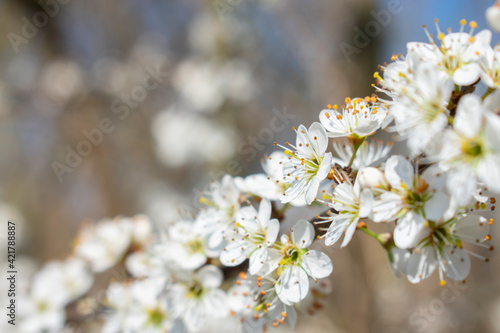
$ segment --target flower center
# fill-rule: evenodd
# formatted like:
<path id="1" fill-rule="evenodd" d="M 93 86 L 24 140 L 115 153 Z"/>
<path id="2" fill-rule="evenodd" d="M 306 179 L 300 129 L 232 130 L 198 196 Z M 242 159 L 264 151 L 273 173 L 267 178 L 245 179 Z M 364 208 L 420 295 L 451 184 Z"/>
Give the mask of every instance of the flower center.
<path id="1" fill-rule="evenodd" d="M 476 158 L 483 154 L 483 148 L 481 143 L 477 140 L 467 140 L 462 143 L 462 150 L 465 154 L 467 156 L 470 158 Z"/>
<path id="2" fill-rule="evenodd" d="M 282 258 L 280 262 L 280 265 L 284 266 L 288 265 L 292 265 L 301 262 L 301 258 L 303 254 L 304 254 L 309 250 L 306 248 L 302 248 L 304 249 L 299 248 L 295 245 L 291 244 L 287 244 L 282 250 Z"/>
<path id="3" fill-rule="evenodd" d="M 167 315 L 158 308 L 154 308 L 147 311 L 148 317 L 148 323 L 149 325 L 157 327 L 161 325 L 161 323 L 165 320 L 166 316 Z"/>
<path id="4" fill-rule="evenodd" d="M 203 251 L 204 246 L 202 242 L 198 239 L 194 239 L 190 241 L 186 244 L 189 254 L 202 253 Z"/>
<path id="5" fill-rule="evenodd" d="M 206 290 L 203 287 L 199 282 L 194 282 L 190 287 L 188 292 L 186 296 L 186 298 L 190 298 L 199 299 L 203 296 Z"/>

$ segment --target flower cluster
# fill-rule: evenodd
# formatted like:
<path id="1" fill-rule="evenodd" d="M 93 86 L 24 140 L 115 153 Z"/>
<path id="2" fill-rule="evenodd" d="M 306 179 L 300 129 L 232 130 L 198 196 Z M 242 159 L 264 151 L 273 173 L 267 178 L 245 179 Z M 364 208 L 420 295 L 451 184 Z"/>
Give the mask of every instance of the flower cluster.
<path id="1" fill-rule="evenodd" d="M 112 310 L 105 317 L 104 332 L 198 332 L 213 318 L 238 317 L 245 332 L 260 332 L 287 322 L 293 327 L 297 319 L 297 312 L 320 308 L 323 299 L 331 288 L 328 279 L 334 268 L 328 253 L 313 248 L 315 239 L 329 247 L 342 239 L 340 247 L 347 247 L 357 229 L 377 240 L 387 252 L 391 268 L 398 275 L 405 274 L 410 282 L 417 283 L 429 277 L 437 270 L 442 286 L 447 279 L 462 281 L 470 274 L 470 256 L 486 261 L 481 249 L 491 250 L 489 228 L 493 221 L 485 216 L 486 208 L 494 209 L 495 199 L 487 195 L 500 192 L 500 48 L 491 46 L 491 33 L 487 29 L 475 34 L 476 22 L 470 22 L 468 33 L 463 19 L 458 32 L 442 32 L 437 24 L 437 38 L 427 32 L 429 43 L 409 42 L 407 55 L 396 55 L 377 74 L 376 95 L 346 99 L 343 105 L 330 105 L 318 114 L 319 122 L 295 128 L 296 143 L 274 144 L 280 148 L 263 160 L 264 172 L 244 177 L 224 176 L 220 182 L 213 182 L 200 198 L 202 206 L 192 218 L 180 220 L 153 234 L 151 224 L 144 218 L 122 219 L 86 226 L 76 240 L 74 253 L 79 260 L 45 267 L 34 280 L 31 293 L 37 314 L 29 317 L 25 324 L 49 330 L 61 323 L 61 308 L 88 290 L 91 281 L 90 272 L 102 272 L 123 261 L 130 278 L 110 285 L 104 306 Z M 73 282 L 47 303 L 40 285 L 48 278 L 65 286 L 65 277 Z M 397 132 L 401 151 L 408 151 L 408 155 L 390 155 L 393 143 L 372 139 L 381 130 Z M 297 219 L 288 209 L 292 207 L 309 206 L 320 213 L 310 220 Z M 393 232 L 378 234 L 371 228 L 376 222 L 393 226 Z M 77 267 L 77 277 L 64 275 L 66 264 Z M 285 227 L 285 220 L 292 223 L 290 228 Z"/>

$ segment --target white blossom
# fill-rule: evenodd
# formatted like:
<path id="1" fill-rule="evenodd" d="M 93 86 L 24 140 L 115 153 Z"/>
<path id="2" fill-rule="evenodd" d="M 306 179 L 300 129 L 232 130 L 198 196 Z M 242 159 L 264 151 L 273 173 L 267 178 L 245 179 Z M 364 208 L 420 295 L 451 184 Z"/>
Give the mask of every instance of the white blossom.
<path id="1" fill-rule="evenodd" d="M 74 251 L 77 256 L 87 261 L 94 272 L 101 272 L 110 268 L 123 258 L 132 241 L 132 227 L 127 219 L 118 218 L 113 220 L 107 219 L 103 220 L 96 224 L 88 224 L 81 229 L 76 241 Z"/>
<path id="2" fill-rule="evenodd" d="M 258 213 L 253 206 L 244 207 L 239 210 L 236 219 L 236 230 L 235 234 L 231 236 L 231 239 L 222 252 L 220 258 L 222 264 L 226 266 L 236 266 L 240 264 L 249 257 L 249 274 L 257 274 L 267 260 L 268 254 L 268 248 L 274 244 L 278 236 L 280 227 L 278 219 L 271 219 L 271 204 L 268 200 L 263 199 L 260 204 Z"/>
<path id="3" fill-rule="evenodd" d="M 298 198 L 305 193 L 306 204 L 310 204 L 315 200 L 321 181 L 325 179 L 330 170 L 332 157 L 331 153 L 326 153 L 328 142 L 328 138 L 325 130 L 321 124 L 315 122 L 310 127 L 308 131 L 302 124 L 296 131 L 297 134 L 296 145 L 287 144 L 295 150 L 291 151 L 285 148 L 285 152 L 288 156 L 288 160 L 284 166 L 284 181 L 292 184 L 286 189 L 281 199 L 281 203 L 288 203 Z"/>
<path id="4" fill-rule="evenodd" d="M 227 303 L 227 294 L 219 288 L 223 280 L 223 275 L 220 269 L 212 265 L 206 265 L 186 279 L 175 283 L 171 288 L 171 298 L 173 306 L 174 315 L 182 319 L 187 327 L 190 331 L 200 331 L 208 318 L 222 318 L 228 315 L 229 311 Z"/>
<path id="5" fill-rule="evenodd" d="M 308 249 L 315 237 L 315 233 L 314 228 L 310 222 L 302 220 L 295 224 L 291 231 L 290 236 L 284 234 L 281 240 L 282 246 L 278 249 L 281 256 L 279 264 L 279 277 L 276 283 L 276 291 L 279 298 L 284 304 L 288 305 L 299 302 L 305 298 L 309 291 L 309 277 L 316 279 L 324 278 L 330 275 L 333 269 L 332 263 L 329 257 L 321 251 Z"/>
<path id="6" fill-rule="evenodd" d="M 490 26 L 495 30 L 500 33 L 500 2 L 497 1 L 497 3 L 486 10 L 486 18 Z"/>
<path id="7" fill-rule="evenodd" d="M 496 192 L 500 192 L 500 117 L 489 110 L 484 106 L 478 96 L 471 94 L 462 97 L 458 105 L 455 119 L 453 123 L 453 129 L 447 131 L 444 135 L 442 147 L 438 154 L 435 158 L 440 161 L 443 168 L 449 172 L 448 179 L 448 189 L 461 205 L 467 203 L 476 187 L 476 181 L 478 180 L 484 183 L 492 190 Z"/>
<path id="8" fill-rule="evenodd" d="M 444 286 L 444 280 L 443 273 L 453 280 L 460 281 L 464 280 L 469 274 L 471 265 L 470 263 L 469 254 L 480 258 L 486 261 L 486 259 L 464 248 L 462 243 L 466 242 L 492 249 L 491 247 L 481 244 L 485 240 L 490 238 L 488 234 L 489 228 L 488 222 L 485 217 L 474 215 L 464 215 L 443 223 L 428 223 L 426 226 L 427 234 L 421 240 L 410 256 L 407 269 L 408 280 L 413 283 L 417 283 L 428 278 L 438 267 L 441 283 Z"/>
<path id="9" fill-rule="evenodd" d="M 329 246 L 337 242 L 341 236 L 345 234 L 341 247 L 346 246 L 350 241 L 355 231 L 360 218 L 367 218 L 372 208 L 373 194 L 369 189 L 360 190 L 359 182 L 356 180 L 353 185 L 348 179 L 335 187 L 330 200 L 325 202 L 328 206 L 333 208 L 337 212 L 331 212 L 327 217 L 322 217 L 322 221 L 317 223 L 331 223 L 322 237 L 325 238 L 325 244 Z"/>
<path id="10" fill-rule="evenodd" d="M 364 98 L 346 98 L 346 104 L 341 107 L 341 112 L 337 111 L 338 107 L 336 105 L 331 109 L 322 110 L 319 117 L 321 123 L 325 128 L 329 137 L 337 138 L 338 137 L 363 138 L 371 135 L 382 126 L 388 111 L 381 105 L 369 104 L 375 102 L 369 97 Z"/>

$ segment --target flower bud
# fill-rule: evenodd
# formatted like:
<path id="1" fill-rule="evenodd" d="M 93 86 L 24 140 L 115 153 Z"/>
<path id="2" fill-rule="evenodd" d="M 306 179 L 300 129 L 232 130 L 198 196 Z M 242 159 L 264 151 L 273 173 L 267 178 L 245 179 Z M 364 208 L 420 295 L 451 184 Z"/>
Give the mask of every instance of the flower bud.
<path id="1" fill-rule="evenodd" d="M 489 25 L 495 30 L 500 33 L 500 2 L 496 2 L 498 3 L 490 7 L 486 10 L 486 18 L 488 22 Z"/>
<path id="2" fill-rule="evenodd" d="M 358 176 L 358 181 L 361 188 L 387 188 L 388 184 L 383 173 L 379 169 L 372 167 L 367 167 L 360 170 Z"/>

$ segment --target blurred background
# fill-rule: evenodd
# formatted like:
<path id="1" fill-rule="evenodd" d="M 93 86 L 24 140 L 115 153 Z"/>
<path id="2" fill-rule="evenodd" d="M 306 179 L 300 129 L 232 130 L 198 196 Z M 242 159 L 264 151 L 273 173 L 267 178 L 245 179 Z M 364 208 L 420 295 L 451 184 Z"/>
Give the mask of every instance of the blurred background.
<path id="1" fill-rule="evenodd" d="M 344 98 L 371 95 L 372 73 L 394 53 L 405 53 L 407 41 L 427 41 L 421 24 L 427 24 L 434 33 L 433 18 L 439 18 L 441 28 L 459 30 L 459 19 L 476 20 L 480 29 L 486 28 L 484 13 L 494 0 L 378 0 L 301 1 L 297 0 L 166 0 L 86 0 L 0 0 L 0 221 L 17 220 L 22 238 L 17 250 L 24 254 L 22 275 L 29 279 L 30 272 L 46 261 L 66 257 L 82 220 L 145 213 L 159 226 L 169 224 L 181 216 L 195 211 L 198 195 L 207 183 L 227 172 L 239 177 L 260 171 L 260 158 L 273 150 L 273 141 L 283 142 L 294 138 L 292 126 L 317 122 L 319 111 L 329 104 L 343 103 Z M 372 240 L 359 233 L 347 249 L 327 248 L 334 261 L 333 290 L 326 309 L 311 319 L 300 319 L 296 332 L 500 332 L 500 258 L 493 252 L 489 263 L 473 260 L 473 270 L 465 286 L 441 288 L 436 276 L 419 285 L 412 285 L 403 278 L 398 281 L 389 270 L 385 252 Z M 493 243 L 500 231 L 493 230 Z"/>

